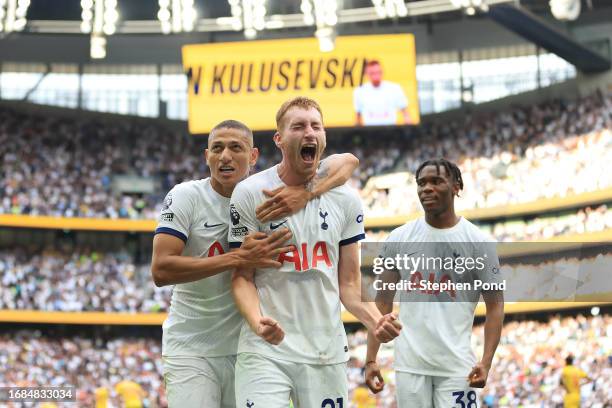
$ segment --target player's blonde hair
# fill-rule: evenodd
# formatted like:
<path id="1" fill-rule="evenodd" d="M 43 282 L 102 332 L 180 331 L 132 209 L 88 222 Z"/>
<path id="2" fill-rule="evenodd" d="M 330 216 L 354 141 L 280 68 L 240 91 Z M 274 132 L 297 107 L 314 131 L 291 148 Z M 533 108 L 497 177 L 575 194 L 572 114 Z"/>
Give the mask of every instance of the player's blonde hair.
<path id="1" fill-rule="evenodd" d="M 298 96 L 291 99 L 283 103 L 277 112 L 276 117 L 277 130 L 280 130 L 285 115 L 288 110 L 293 107 L 298 107 L 307 110 L 311 108 L 315 108 L 320 114 L 322 119 L 323 115 L 319 104 L 313 99 L 306 97 L 302 96 Z"/>

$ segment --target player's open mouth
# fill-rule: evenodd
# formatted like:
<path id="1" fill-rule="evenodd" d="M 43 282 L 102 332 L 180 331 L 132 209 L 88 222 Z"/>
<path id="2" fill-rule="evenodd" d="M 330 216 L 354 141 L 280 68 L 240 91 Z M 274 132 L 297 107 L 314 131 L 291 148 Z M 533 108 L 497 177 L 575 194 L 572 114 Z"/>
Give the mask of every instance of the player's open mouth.
<path id="1" fill-rule="evenodd" d="M 301 155 L 303 161 L 309 163 L 314 161 L 316 154 L 316 145 L 314 144 L 306 144 L 304 145 L 303 145 L 300 151 L 300 155 Z"/>
<path id="2" fill-rule="evenodd" d="M 219 169 L 219 170 L 221 173 L 222 174 L 229 174 L 233 173 L 235 169 L 233 167 L 229 166 L 221 166 Z"/>

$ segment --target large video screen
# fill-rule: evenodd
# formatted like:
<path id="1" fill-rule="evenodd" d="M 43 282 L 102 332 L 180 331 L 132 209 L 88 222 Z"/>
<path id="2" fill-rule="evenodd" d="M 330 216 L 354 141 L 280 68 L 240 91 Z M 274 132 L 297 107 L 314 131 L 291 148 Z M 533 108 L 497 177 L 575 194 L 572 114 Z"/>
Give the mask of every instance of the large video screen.
<path id="1" fill-rule="evenodd" d="M 195 134 L 208 133 L 218 123 L 229 118 L 242 121 L 254 130 L 271 130 L 276 128 L 275 114 L 282 103 L 295 96 L 307 96 L 318 101 L 322 108 L 325 127 L 379 126 L 390 125 L 419 124 L 419 116 L 415 64 L 415 49 L 414 36 L 410 34 L 349 36 L 336 38 L 334 51 L 321 53 L 317 38 L 198 44 L 184 46 L 182 52 L 184 69 L 188 76 L 189 130 Z"/>

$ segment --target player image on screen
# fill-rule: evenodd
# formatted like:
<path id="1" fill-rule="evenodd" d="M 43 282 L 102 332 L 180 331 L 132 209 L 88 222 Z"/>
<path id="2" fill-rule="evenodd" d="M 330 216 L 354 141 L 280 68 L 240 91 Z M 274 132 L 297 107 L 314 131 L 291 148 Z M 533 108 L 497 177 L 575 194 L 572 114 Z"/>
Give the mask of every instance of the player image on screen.
<path id="1" fill-rule="evenodd" d="M 253 134 L 247 126 L 237 121 L 229 120 L 216 125 L 209 137 L 205 156 L 212 177 L 179 184 L 172 189 L 165 198 L 153 244 L 152 273 L 157 286 L 175 285 L 168 316 L 163 325 L 162 351 L 167 398 L 170 407 L 234 407 L 234 364 L 242 318 L 236 309 L 230 292 L 232 268 L 246 265 L 275 268 L 280 265 L 273 259 L 285 249 L 284 243 L 291 233 L 279 229 L 268 236 L 262 233 L 248 236 L 239 250 L 230 253 L 227 242 L 229 198 L 236 184 L 247 176 L 258 157 L 258 150 L 253 147 Z M 345 183 L 359 162 L 350 154 L 329 156 L 324 167 L 329 174 L 316 180 L 311 192 L 301 188 L 266 193 L 271 197 L 262 209 L 263 216 L 270 212 L 286 215 L 304 206 L 307 201 L 330 188 Z"/>
<path id="2" fill-rule="evenodd" d="M 396 120 L 397 112 L 401 110 L 401 120 L 400 124 L 410 124 L 411 120 L 407 109 L 408 105 L 406 96 L 400 85 L 389 81 L 383 80 L 383 70 L 379 61 L 375 60 L 371 60 L 366 65 L 366 72 L 369 82 L 365 83 L 354 90 L 353 95 L 354 108 L 356 113 L 356 125 L 396 125 Z"/>
<path id="3" fill-rule="evenodd" d="M 240 335 L 236 368 L 236 406 L 276 408 L 287 408 L 290 398 L 295 407 L 348 406 L 348 389 L 346 365 L 349 356 L 346 336 L 341 316 L 341 303 L 352 313 L 382 342 L 389 341 L 399 334 L 400 326 L 393 315 L 382 316 L 373 303 L 362 303 L 357 241 L 364 238 L 363 214 L 360 200 L 356 192 L 345 185 L 336 188 L 307 203 L 304 209 L 288 217 L 279 217 L 269 222 L 261 222 L 256 219 L 256 206 L 266 198 L 261 191 L 286 185 L 295 186 L 309 182 L 314 176 L 326 144 L 321 109 L 316 101 L 300 96 L 283 103 L 276 115 L 277 129 L 273 139 L 282 153 L 281 163 L 253 176 L 238 184 L 233 193 L 230 206 L 237 222 L 230 229 L 230 247 L 238 247 L 249 232 L 269 232 L 285 227 L 292 231 L 293 250 L 279 256 L 280 268 L 237 268 L 232 278 L 232 289 L 237 306 L 245 319 Z"/>
<path id="4" fill-rule="evenodd" d="M 564 408 L 580 408 L 581 404 L 581 396 L 580 387 L 586 383 L 593 381 L 584 371 L 573 364 L 574 360 L 574 356 L 570 355 L 566 357 L 566 366 L 563 368 L 561 376 L 561 383 L 566 392 L 564 399 Z"/>
<path id="5" fill-rule="evenodd" d="M 503 294 L 499 291 L 466 290 L 448 293 L 415 289 L 400 292 L 400 320 L 404 328 L 395 342 L 395 364 L 398 408 L 444 408 L 458 406 L 476 407 L 479 399 L 475 389 L 484 387 L 501 334 L 504 313 Z M 455 214 L 454 198 L 463 187 L 460 170 L 455 164 L 443 159 L 423 161 L 416 173 L 417 193 L 426 215 L 392 231 L 382 249 L 383 257 L 395 257 L 400 244 L 428 257 L 483 257 L 482 268 L 462 274 L 474 273 L 483 282 L 499 282 L 499 263 L 492 240 L 466 219 Z M 381 275 L 385 281 L 421 279 L 438 282 L 459 280 L 458 272 L 423 268 L 417 272 L 387 270 Z M 486 304 L 485 336 L 483 357 L 478 363 L 470 344 L 475 309 L 481 293 Z M 376 359 L 380 344 L 377 339 L 369 334 L 365 375 L 368 386 L 375 393 L 383 390 L 384 384 Z M 383 314 L 392 310 L 395 291 L 379 291 L 375 301 Z"/>

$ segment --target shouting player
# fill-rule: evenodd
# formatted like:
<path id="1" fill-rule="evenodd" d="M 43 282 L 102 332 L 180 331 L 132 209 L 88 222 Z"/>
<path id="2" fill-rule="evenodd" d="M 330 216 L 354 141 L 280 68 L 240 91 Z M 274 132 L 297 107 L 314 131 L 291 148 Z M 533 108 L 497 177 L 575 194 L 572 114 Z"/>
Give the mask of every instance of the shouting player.
<path id="1" fill-rule="evenodd" d="M 347 406 L 348 387 L 346 373 L 346 362 L 349 356 L 346 336 L 341 318 L 341 303 L 383 342 L 398 336 L 400 327 L 393 315 L 382 316 L 373 303 L 361 303 L 361 288 L 357 241 L 364 238 L 363 215 L 360 200 L 356 192 L 346 186 L 336 188 L 307 203 L 304 209 L 290 216 L 280 217 L 266 223 L 256 220 L 256 208 L 265 198 L 261 190 L 307 184 L 314 176 L 326 143 L 321 111 L 315 100 L 298 97 L 284 103 L 276 114 L 277 131 L 273 139 L 282 153 L 281 163 L 238 184 L 232 195 L 231 205 L 230 247 L 239 247 L 248 233 L 259 232 L 271 233 L 284 226 L 292 231 L 292 251 L 279 255 L 280 269 L 265 267 L 237 268 L 232 278 L 232 288 L 237 307 L 246 319 L 240 334 L 236 367 L 236 404 L 241 407 L 287 408 L 290 399 L 297 408 L 325 407 L 330 408 Z"/>
<path id="2" fill-rule="evenodd" d="M 455 214 L 454 198 L 463 187 L 461 172 L 456 165 L 444 159 L 423 162 L 416 172 L 417 192 L 426 216 L 410 222 L 392 231 L 383 247 L 382 256 L 394 258 L 403 247 L 409 249 L 410 254 L 429 261 L 419 271 L 387 270 L 381 276 L 385 282 L 411 281 L 416 287 L 400 293 L 400 320 L 404 329 L 395 343 L 395 362 L 398 408 L 445 408 L 458 406 L 476 408 L 478 396 L 474 388 L 484 387 L 501 334 L 504 313 L 503 296 L 500 291 L 458 290 L 439 291 L 435 285 L 419 289 L 423 283 L 464 282 L 479 280 L 490 283 L 499 281 L 499 264 L 493 242 L 473 224 Z M 470 343 L 475 308 L 482 293 L 486 306 L 486 312 L 484 352 L 481 360 L 477 362 Z M 373 336 L 369 336 L 365 375 L 369 388 L 376 393 L 383 389 L 384 382 L 376 361 L 379 343 Z M 391 313 L 395 291 L 378 291 L 376 303 L 382 313 Z M 439 268 L 437 259 L 451 260 L 451 268 Z M 474 264 L 468 268 L 458 266 Z M 479 268 L 474 266 L 480 259 Z M 467 262 L 470 257 L 476 261 Z"/>
<path id="3" fill-rule="evenodd" d="M 170 408 L 207 407 L 234 407 L 234 364 L 242 318 L 236 309 L 230 291 L 232 269 L 249 265 L 274 268 L 281 265 L 275 259 L 283 250 L 290 233 L 282 228 L 270 234 L 255 233 L 248 236 L 239 251 L 229 253 L 227 244 L 229 200 L 235 185 L 247 176 L 250 168 L 257 160 L 258 150 L 253 147 L 253 138 L 251 130 L 240 122 L 229 120 L 219 124 L 211 131 L 205 156 L 212 177 L 178 184 L 166 196 L 153 243 L 152 274 L 157 286 L 174 285 L 169 315 L 163 326 L 162 349 L 166 390 Z M 350 177 L 358 162 L 352 155 L 335 155 L 325 160 L 322 168 L 330 174 L 317 180 L 311 191 L 302 189 L 268 192 L 272 197 L 263 207 L 263 214 L 283 212 L 287 214 L 304 206 L 307 200 L 336 185 L 341 185 Z"/>

